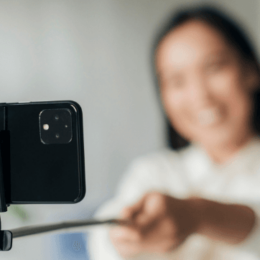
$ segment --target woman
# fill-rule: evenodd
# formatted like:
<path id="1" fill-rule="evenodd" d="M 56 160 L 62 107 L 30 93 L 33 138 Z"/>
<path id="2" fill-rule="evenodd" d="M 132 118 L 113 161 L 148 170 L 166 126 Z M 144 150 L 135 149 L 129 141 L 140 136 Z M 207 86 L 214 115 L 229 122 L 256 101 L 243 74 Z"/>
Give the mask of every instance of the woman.
<path id="1" fill-rule="evenodd" d="M 98 214 L 99 217 L 121 217 L 128 224 L 114 227 L 109 230 L 100 229 L 95 232 L 90 243 L 90 249 L 93 259 L 179 259 L 183 260 L 204 259 L 260 259 L 260 174 L 259 103 L 259 68 L 254 50 L 239 27 L 232 21 L 221 13 L 211 8 L 199 8 L 181 11 L 172 18 L 157 41 L 155 52 L 155 65 L 161 99 L 169 123 L 171 147 L 179 149 L 175 151 L 162 151 L 141 159 L 134 163 L 122 184 L 116 198 L 102 207 Z"/>

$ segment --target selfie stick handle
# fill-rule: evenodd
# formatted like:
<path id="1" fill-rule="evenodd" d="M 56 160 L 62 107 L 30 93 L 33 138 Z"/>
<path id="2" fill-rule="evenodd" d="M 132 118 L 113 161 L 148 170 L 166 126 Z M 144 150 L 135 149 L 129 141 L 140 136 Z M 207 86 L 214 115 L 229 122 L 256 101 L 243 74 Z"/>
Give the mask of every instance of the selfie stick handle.
<path id="1" fill-rule="evenodd" d="M 0 212 L 6 212 L 7 210 L 7 206 L 5 193 L 4 172 L 5 168 L 3 162 L 3 153 L 9 151 L 3 151 L 4 149 L 2 148 L 6 147 L 6 142 L 10 143 L 8 142 L 10 141 L 5 139 L 7 138 L 9 133 L 6 132 L 8 131 L 1 131 L 0 134 Z M 9 251 L 12 247 L 12 245 L 13 235 L 11 231 L 3 230 L 1 230 L 1 217 L 0 219 L 0 251 Z"/>

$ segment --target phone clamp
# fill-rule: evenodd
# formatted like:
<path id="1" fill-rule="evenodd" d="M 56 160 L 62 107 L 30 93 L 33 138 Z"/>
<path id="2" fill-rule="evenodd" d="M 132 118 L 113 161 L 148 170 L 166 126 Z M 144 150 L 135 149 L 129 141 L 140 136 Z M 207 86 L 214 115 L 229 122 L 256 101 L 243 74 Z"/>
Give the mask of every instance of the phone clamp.
<path id="1" fill-rule="evenodd" d="M 9 175 L 9 164 L 10 160 L 9 153 L 10 152 L 9 147 L 9 131 L 3 130 L 1 131 L 0 132 L 0 212 L 6 212 L 9 205 L 6 202 L 6 196 L 7 192 L 6 188 L 6 179 Z M 9 251 L 12 247 L 12 245 L 13 235 L 11 231 L 1 229 L 1 216 L 0 219 L 0 251 Z"/>
<path id="2" fill-rule="evenodd" d="M 12 244 L 13 236 L 12 232 L 7 230 L 0 230 L 0 251 L 8 251 L 12 248 Z M 1 218 L 0 220 L 0 229 L 1 227 Z"/>

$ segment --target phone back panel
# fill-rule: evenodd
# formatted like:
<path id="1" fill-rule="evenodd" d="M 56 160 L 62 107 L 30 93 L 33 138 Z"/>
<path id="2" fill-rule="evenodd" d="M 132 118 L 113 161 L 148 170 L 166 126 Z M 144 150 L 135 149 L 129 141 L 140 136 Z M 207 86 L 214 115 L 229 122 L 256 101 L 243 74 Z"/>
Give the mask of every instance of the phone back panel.
<path id="1" fill-rule="evenodd" d="M 10 136 L 10 168 L 9 173 L 5 177 L 8 188 L 6 193 L 7 201 L 12 204 L 45 203 L 75 203 L 83 199 L 85 192 L 84 163 L 82 116 L 81 107 L 76 103 L 71 101 L 63 102 L 48 102 L 1 105 L 5 107 L 5 123 Z M 71 142 L 64 144 L 45 144 L 41 141 L 40 132 L 39 116 L 42 111 L 48 109 L 65 109 L 70 110 L 72 121 L 72 138 Z"/>

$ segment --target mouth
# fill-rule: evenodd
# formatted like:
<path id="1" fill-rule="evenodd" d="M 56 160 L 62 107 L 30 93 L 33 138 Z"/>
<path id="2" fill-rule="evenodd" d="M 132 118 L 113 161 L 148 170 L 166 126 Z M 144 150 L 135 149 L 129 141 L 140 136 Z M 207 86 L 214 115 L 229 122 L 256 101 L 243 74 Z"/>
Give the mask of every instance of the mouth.
<path id="1" fill-rule="evenodd" d="M 196 121 L 200 124 L 199 125 L 204 127 L 207 126 L 212 126 L 218 123 L 222 120 L 223 116 L 220 109 L 216 107 L 212 108 L 209 108 L 200 110 L 196 115 L 197 119 Z"/>

